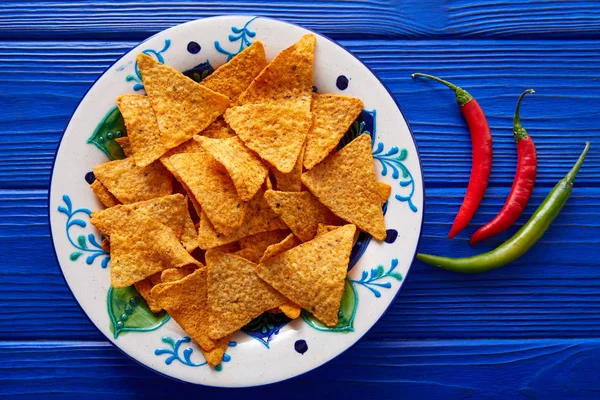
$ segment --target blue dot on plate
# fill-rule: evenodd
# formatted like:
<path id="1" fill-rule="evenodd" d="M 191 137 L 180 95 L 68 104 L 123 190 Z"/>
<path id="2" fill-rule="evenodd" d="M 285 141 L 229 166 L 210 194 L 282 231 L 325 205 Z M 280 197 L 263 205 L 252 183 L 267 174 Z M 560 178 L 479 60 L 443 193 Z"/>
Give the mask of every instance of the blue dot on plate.
<path id="1" fill-rule="evenodd" d="M 194 41 L 190 41 L 187 46 L 187 48 L 188 52 L 192 54 L 196 54 L 200 52 L 201 48 L 201 47 L 198 43 Z"/>
<path id="2" fill-rule="evenodd" d="M 346 76 L 342 75 L 341 75 L 339 76 L 338 76 L 336 81 L 336 85 L 339 90 L 343 90 L 347 89 L 349 82 L 348 78 Z"/>
<path id="3" fill-rule="evenodd" d="M 308 347 L 306 341 L 302 339 L 295 341 L 294 347 L 295 351 L 303 355 L 308 349 Z"/>
<path id="4" fill-rule="evenodd" d="M 397 238 L 398 234 L 397 230 L 392 229 L 388 229 L 386 232 L 386 236 L 385 241 L 387 243 L 394 243 Z"/>
<path id="5" fill-rule="evenodd" d="M 312 85 L 314 86 L 312 86 L 312 91 L 316 93 L 318 92 L 318 90 L 317 86 Z"/>
<path id="6" fill-rule="evenodd" d="M 91 171 L 85 174 L 85 179 L 87 183 L 91 185 L 95 180 L 96 179 L 94 173 Z"/>

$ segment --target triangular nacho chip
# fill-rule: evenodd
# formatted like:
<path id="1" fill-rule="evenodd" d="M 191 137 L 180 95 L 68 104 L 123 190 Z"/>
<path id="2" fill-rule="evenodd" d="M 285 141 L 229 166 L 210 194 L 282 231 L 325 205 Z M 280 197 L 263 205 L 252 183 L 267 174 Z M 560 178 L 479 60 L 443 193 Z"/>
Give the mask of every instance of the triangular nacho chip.
<path id="1" fill-rule="evenodd" d="M 219 365 L 223 359 L 226 351 L 229 345 L 231 339 L 231 335 L 226 336 L 226 337 L 219 339 L 215 341 L 215 348 L 209 351 L 205 351 L 202 347 L 201 350 L 206 360 L 210 366 L 215 367 Z"/>
<path id="2" fill-rule="evenodd" d="M 223 139 L 236 136 L 235 132 L 231 129 L 224 119 L 219 118 L 199 134 L 202 136 L 214 139 Z"/>
<path id="3" fill-rule="evenodd" d="M 203 130 L 221 115 L 230 104 L 229 99 L 225 96 L 215 92 L 197 83 L 171 67 L 160 63 L 148 55 L 142 53 L 137 56 L 138 67 L 142 77 L 143 83 L 158 122 L 162 143 L 167 149 L 171 149 L 188 140 Z"/>
<path id="4" fill-rule="evenodd" d="M 341 222 L 339 218 L 333 214 L 330 210 L 318 201 L 316 197 L 309 192 L 285 192 L 269 190 L 265 192 L 265 198 L 272 209 L 283 221 L 298 238 L 304 242 L 311 240 L 316 236 L 318 224 L 321 223 L 331 225 L 339 224 Z"/>
<path id="5" fill-rule="evenodd" d="M 103 205 L 110 208 L 121 204 L 117 198 L 98 180 L 95 180 L 90 186 L 90 187 L 94 193 L 98 198 Z"/>
<path id="6" fill-rule="evenodd" d="M 313 314 L 319 320 L 329 326 L 335 326 L 338 321 L 338 314 L 344 289 L 346 273 L 352 248 L 352 240 L 357 227 L 349 224 L 332 231 L 260 263 L 256 269 L 259 276 L 287 298 Z"/>
<path id="7" fill-rule="evenodd" d="M 268 169 L 255 154 L 248 149 L 243 143 L 239 137 L 233 137 L 225 139 L 211 139 L 200 136 L 193 138 L 203 145 L 204 150 L 211 154 L 228 172 L 234 185 L 238 195 L 243 201 L 249 201 L 256 194 L 263 184 L 268 173 Z"/>
<path id="8" fill-rule="evenodd" d="M 258 263 L 263 255 L 261 253 L 251 248 L 245 248 L 233 253 L 234 254 L 242 257 L 254 263 Z"/>
<path id="9" fill-rule="evenodd" d="M 255 270 L 256 264 L 242 257 L 213 250 L 209 250 L 206 254 L 206 259 L 208 271 L 208 298 L 210 309 L 210 323 L 209 336 L 214 339 L 222 338 L 236 331 L 261 314 L 284 303 L 286 299 L 279 293 L 257 276 Z"/>
<path id="10" fill-rule="evenodd" d="M 386 232 L 381 203 L 381 198 L 378 190 L 371 147 L 371 139 L 370 135 L 362 134 L 338 152 L 330 156 L 313 168 L 302 175 L 302 182 L 318 199 L 334 213 L 346 221 L 354 224 L 361 230 L 368 232 L 377 240 L 385 240 Z"/>
<path id="11" fill-rule="evenodd" d="M 276 168 L 270 168 L 276 181 L 277 190 L 289 192 L 300 192 L 302 186 L 301 181 L 301 177 L 303 170 L 303 161 L 306 145 L 305 143 L 298 157 L 295 165 L 293 169 L 288 173 L 283 173 L 279 172 Z"/>
<path id="12" fill-rule="evenodd" d="M 208 336 L 210 310 L 208 302 L 207 267 L 202 267 L 191 274 L 179 280 L 158 285 L 152 290 L 151 294 L 157 301 L 171 316 L 192 339 L 205 351 L 209 351 L 215 348 L 215 341 Z"/>
<path id="13" fill-rule="evenodd" d="M 164 283 L 177 281 L 184 278 L 189 275 L 193 273 L 197 270 L 196 266 L 192 265 L 188 265 L 178 268 L 170 268 L 166 269 L 161 272 L 161 282 Z"/>
<path id="14" fill-rule="evenodd" d="M 188 265 L 202 265 L 187 252 L 171 229 L 145 214 L 134 211 L 123 226 L 118 230 L 111 233 L 111 283 L 114 288 L 121 288 L 129 286 L 149 276 L 168 268 L 176 268 Z"/>
<path id="15" fill-rule="evenodd" d="M 311 106 L 312 120 L 312 127 L 307 133 L 305 154 L 303 163 L 306 168 L 310 169 L 327 157 L 337 146 L 340 140 L 344 135 L 363 109 L 363 102 L 357 98 L 327 94 L 319 94 L 313 93 Z"/>
<path id="16" fill-rule="evenodd" d="M 269 101 L 278 101 L 293 98 L 298 99 L 307 96 L 310 103 L 313 81 L 313 68 L 316 39 L 315 35 L 309 34 L 304 36 L 296 43 L 279 53 L 256 78 L 248 88 L 240 97 L 239 102 L 243 104 L 258 103 Z"/>
<path id="17" fill-rule="evenodd" d="M 128 136 L 113 139 L 119 144 L 123 151 L 123 152 L 127 158 L 133 156 L 133 152 Z"/>
<path id="18" fill-rule="evenodd" d="M 267 65 L 267 61 L 264 47 L 261 41 L 256 41 L 225 64 L 221 66 L 210 75 L 202 80 L 201 85 L 205 86 L 214 91 L 227 96 L 233 103 L 237 100 L 241 93 L 247 89 L 254 79 Z"/>
<path id="19" fill-rule="evenodd" d="M 202 211 L 209 219 L 216 230 L 222 234 L 227 234 L 237 229 L 242 224 L 248 203 L 241 200 L 237 193 L 234 185 L 226 169 L 209 154 L 204 152 L 202 153 L 184 153 L 171 156 L 169 160 L 179 177 L 202 207 Z"/>
<path id="20" fill-rule="evenodd" d="M 122 160 L 118 160 L 112 161 L 96 166 L 93 170 L 95 177 L 123 204 L 133 203 L 167 195 L 172 193 L 172 176 L 161 164 L 156 162 L 144 167 L 136 166 L 133 158 L 129 157 Z"/>
<path id="21" fill-rule="evenodd" d="M 186 250 L 190 253 L 198 247 L 198 232 L 193 221 L 188 208 L 185 213 L 182 231 L 181 237 L 181 241 Z M 185 203 L 187 207 L 188 202 L 186 198 Z"/>
<path id="22" fill-rule="evenodd" d="M 238 241 L 241 249 L 249 248 L 254 250 L 258 252 L 262 255 L 269 246 L 280 242 L 288 236 L 290 232 L 288 229 L 281 229 L 279 230 L 275 230 L 263 232 L 241 238 Z"/>
<path id="23" fill-rule="evenodd" d="M 232 232 L 228 235 L 222 235 L 217 232 L 204 212 L 201 215 L 199 231 L 199 247 L 205 250 L 224 245 L 253 234 L 287 228 L 283 222 L 272 210 L 264 198 L 264 191 L 261 189 L 248 204 L 246 215 L 243 222 L 240 227 Z"/>
<path id="24" fill-rule="evenodd" d="M 161 141 L 157 120 L 149 100 L 147 96 L 132 94 L 128 94 L 117 97 L 116 101 L 117 105 L 123 117 L 127 130 L 130 145 L 136 165 L 143 167 L 149 165 L 163 155 L 167 150 Z"/>
<path id="25" fill-rule="evenodd" d="M 233 107 L 227 110 L 224 116 L 225 120 L 243 141 L 247 147 L 254 151 L 262 158 L 268 162 L 281 172 L 286 173 L 291 172 L 295 165 L 303 145 L 307 133 L 311 125 L 310 106 L 310 96 L 307 101 L 294 99 L 276 102 L 249 104 Z"/>
<path id="26" fill-rule="evenodd" d="M 377 183 L 377 187 L 381 202 L 382 205 L 386 202 L 391 194 L 392 187 L 388 184 L 383 182 L 378 181 Z"/>
<path id="27" fill-rule="evenodd" d="M 268 246 L 265 250 L 260 260 L 261 263 L 279 254 L 289 250 L 303 243 L 293 234 L 289 234 L 288 236 L 278 243 L 273 244 Z"/>
<path id="28" fill-rule="evenodd" d="M 120 230 L 127 222 L 132 212 L 136 211 L 147 215 L 172 229 L 176 237 L 181 238 L 187 210 L 187 204 L 184 197 L 180 194 L 174 194 L 150 200 L 124 205 L 120 205 L 103 210 L 97 211 L 92 213 L 90 221 L 105 236 L 110 237 L 113 231 Z"/>
<path id="29" fill-rule="evenodd" d="M 158 303 L 151 295 L 151 289 L 157 284 L 161 283 L 161 274 L 162 273 L 158 272 L 140 281 L 135 283 L 135 288 L 139 293 L 145 300 L 148 306 L 153 313 L 157 313 L 161 311 L 162 307 Z"/>

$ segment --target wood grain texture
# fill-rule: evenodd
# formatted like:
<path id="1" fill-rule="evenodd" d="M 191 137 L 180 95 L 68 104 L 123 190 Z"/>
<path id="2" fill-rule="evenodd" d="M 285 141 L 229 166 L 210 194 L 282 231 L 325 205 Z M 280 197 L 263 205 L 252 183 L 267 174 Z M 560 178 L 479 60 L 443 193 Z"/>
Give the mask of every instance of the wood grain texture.
<path id="1" fill-rule="evenodd" d="M 538 93 L 527 97 L 522 106 L 522 120 L 538 146 L 538 185 L 550 186 L 560 179 L 582 150 L 584 141 L 598 139 L 600 135 L 600 81 L 594 78 L 600 77 L 600 48 L 592 41 L 528 41 L 435 40 L 427 41 L 341 41 L 376 72 L 388 86 L 402 107 L 416 135 L 428 187 L 465 187 L 470 174 L 471 149 L 469 135 L 451 92 L 437 83 L 424 80 L 413 81 L 410 77 L 411 72 L 420 71 L 441 75 L 468 89 L 478 100 L 486 112 L 494 137 L 494 158 L 490 186 L 511 186 L 515 170 L 516 152 L 512 135 L 512 117 L 517 97 L 525 88 L 534 87 Z M 3 133 L 0 137 L 0 188 L 46 188 L 53 157 L 61 133 L 82 96 L 104 69 L 136 43 L 132 42 L 94 42 L 0 42 L 0 84 L 5 89 L 0 94 L 0 107 L 5 111 L 0 117 Z M 581 185 L 600 186 L 600 156 L 593 149 L 578 180 Z"/>
<path id="2" fill-rule="evenodd" d="M 451 273 L 417 262 L 413 266 L 401 293 L 386 315 L 366 336 L 372 340 L 447 338 L 575 338 L 596 337 L 600 327 L 600 270 L 597 264 L 597 253 L 589 249 L 597 248 L 600 241 L 600 221 L 588 217 L 600 213 L 600 188 L 583 188 L 578 185 L 562 213 L 541 241 L 527 255 L 510 266 L 483 275 L 467 276 Z M 0 319 L 0 340 L 14 340 L 15 336 L 25 340 L 57 339 L 78 340 L 98 340 L 102 337 L 82 313 L 67 288 L 54 258 L 47 225 L 46 192 L 41 190 L 0 190 L 0 248 L 12 250 L 0 253 L 0 280 L 0 308 L 11 310 L 12 318 Z M 491 249 L 515 231 L 515 227 L 501 236 L 472 248 L 468 244 L 468 237 L 477 227 L 490 219 L 501 208 L 509 188 L 492 188 L 471 225 L 454 240 L 445 239 L 465 189 L 428 189 L 425 224 L 420 251 L 448 255 L 466 255 Z M 549 188 L 538 188 L 518 225 L 524 223 L 545 196 Z M 82 268 L 99 268 L 99 264 L 90 267 L 82 263 Z M 400 229 L 398 240 L 402 240 L 403 233 Z M 361 295 L 372 295 L 366 290 Z"/>
<path id="3" fill-rule="evenodd" d="M 53 38 L 100 39 L 142 39 L 159 31 L 190 20 L 226 14 L 261 15 L 300 24 L 339 39 L 358 38 L 402 38 L 419 39 L 436 37 L 451 38 L 471 37 L 484 38 L 552 38 L 597 39 L 600 32 L 600 2 L 571 0 L 549 1 L 545 0 L 500 2 L 477 2 L 470 0 L 416 0 L 302 1 L 279 0 L 275 1 L 253 0 L 243 2 L 198 2 L 189 0 L 169 1 L 122 2 L 118 0 L 44 1 L 13 1 L 3 1 L 0 7 L 0 39 L 40 39 L 49 36 Z"/>
<path id="4" fill-rule="evenodd" d="M 284 396 L 291 400 L 297 399 L 331 397 L 345 393 L 352 394 L 353 398 L 394 399 L 487 399 L 494 400 L 517 399 L 592 399 L 598 397 L 596 372 L 600 366 L 600 340 L 537 340 L 402 341 L 363 341 L 329 363 L 295 379 L 263 387 L 225 390 L 184 384 L 157 375 L 133 362 L 106 342 L 0 342 L 0 396 L 20 396 L 20 398 L 69 399 L 117 397 L 121 399 L 154 399 L 194 397 L 211 398 L 263 398 Z M 319 351 L 308 344 L 308 353 L 296 357 L 308 357 L 312 351 Z M 242 354 L 232 353 L 233 360 Z M 223 374 L 228 369 L 225 363 Z"/>

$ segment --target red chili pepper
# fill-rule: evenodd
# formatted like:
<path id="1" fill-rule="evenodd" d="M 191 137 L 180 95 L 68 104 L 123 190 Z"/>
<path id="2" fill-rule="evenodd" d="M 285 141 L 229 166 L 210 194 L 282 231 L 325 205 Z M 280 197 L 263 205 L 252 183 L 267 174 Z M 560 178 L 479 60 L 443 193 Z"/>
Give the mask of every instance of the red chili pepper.
<path id="1" fill-rule="evenodd" d="M 474 233 L 470 240 L 471 245 L 501 233 L 513 225 L 521 214 L 528 203 L 536 180 L 537 160 L 535 144 L 527 132 L 522 126 L 520 120 L 520 105 L 522 100 L 527 93 L 535 93 L 533 89 L 529 89 L 522 93 L 518 100 L 514 117 L 513 132 L 516 143 L 518 154 L 518 161 L 517 168 L 511 191 L 502 209 L 494 219 Z"/>
<path id="2" fill-rule="evenodd" d="M 448 237 L 452 238 L 468 225 L 476 211 L 482 199 L 487 188 L 492 162 L 492 138 L 487 120 L 478 102 L 465 90 L 451 83 L 436 77 L 427 74 L 415 73 L 411 77 L 420 76 L 425 77 L 442 83 L 447 86 L 455 92 L 457 102 L 466 121 L 469 127 L 472 141 L 472 165 L 471 174 L 465 197 L 456 217 Z"/>

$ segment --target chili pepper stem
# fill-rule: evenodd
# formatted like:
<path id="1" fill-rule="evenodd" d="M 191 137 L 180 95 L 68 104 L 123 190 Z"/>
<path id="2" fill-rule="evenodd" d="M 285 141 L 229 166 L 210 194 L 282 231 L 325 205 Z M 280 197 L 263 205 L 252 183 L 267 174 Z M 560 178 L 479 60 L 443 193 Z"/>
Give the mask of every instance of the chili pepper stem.
<path id="1" fill-rule="evenodd" d="M 516 143 L 517 142 L 528 137 L 528 133 L 522 126 L 520 119 L 520 109 L 521 103 L 526 94 L 531 93 L 535 93 L 534 89 L 528 89 L 523 92 L 520 96 L 517 102 L 516 109 L 514 116 L 513 123 L 513 132 Z"/>
<path id="2" fill-rule="evenodd" d="M 465 90 L 456 85 L 449 82 L 440 78 L 431 75 L 420 73 L 414 73 L 411 75 L 414 80 L 417 77 L 422 77 L 430 79 L 441 83 L 445 85 L 455 92 L 456 96 L 456 100 L 461 107 L 463 106 L 474 98 Z"/>

